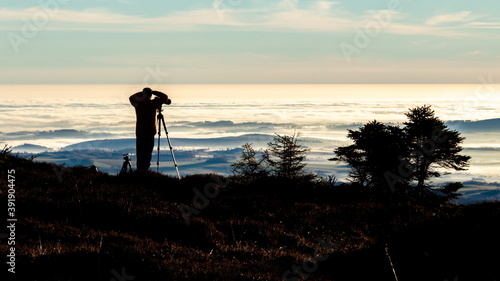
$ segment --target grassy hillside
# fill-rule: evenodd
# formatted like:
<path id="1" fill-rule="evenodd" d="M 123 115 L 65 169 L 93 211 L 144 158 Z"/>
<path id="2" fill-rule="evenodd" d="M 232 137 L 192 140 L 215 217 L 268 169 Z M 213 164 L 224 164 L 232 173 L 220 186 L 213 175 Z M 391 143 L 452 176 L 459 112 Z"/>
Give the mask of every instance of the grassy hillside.
<path id="1" fill-rule="evenodd" d="M 454 205 L 433 194 L 411 191 L 399 193 L 368 191 L 356 186 L 329 186 L 324 183 L 303 183 L 289 180 L 268 178 L 253 183 L 212 175 L 191 175 L 179 180 L 153 173 L 133 173 L 123 176 L 109 175 L 81 167 L 68 168 L 11 157 L 4 162 L 0 171 L 2 206 L 6 206 L 7 169 L 16 169 L 17 203 L 16 249 L 17 259 L 15 276 L 17 280 L 133 280 L 282 280 L 348 280 L 395 280 L 389 257 L 400 280 L 488 280 L 500 280 L 500 203 L 487 203 L 471 205 Z M 3 259 L 9 251 L 4 238 L 0 247 Z M 193 205 L 198 192 L 210 195 Z M 183 216 L 180 208 L 197 212 L 189 216 Z M 2 262 L 2 276 L 9 266 Z"/>

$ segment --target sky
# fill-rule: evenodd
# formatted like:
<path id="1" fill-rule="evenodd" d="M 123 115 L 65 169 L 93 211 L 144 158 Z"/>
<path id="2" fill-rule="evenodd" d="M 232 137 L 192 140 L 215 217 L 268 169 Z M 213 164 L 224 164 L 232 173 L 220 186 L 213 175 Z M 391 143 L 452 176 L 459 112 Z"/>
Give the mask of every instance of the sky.
<path id="1" fill-rule="evenodd" d="M 421 1 L 399 0 L 317 1 L 313 0 L 185 0 L 181 1 L 109 0 L 43 0 L 35 1 L 0 0 L 0 84 L 366 84 L 402 84 L 406 83 L 429 84 L 479 83 L 479 77 L 493 77 L 497 84 L 500 80 L 500 14 L 500 2 L 496 0 L 469 1 L 461 0 Z"/>

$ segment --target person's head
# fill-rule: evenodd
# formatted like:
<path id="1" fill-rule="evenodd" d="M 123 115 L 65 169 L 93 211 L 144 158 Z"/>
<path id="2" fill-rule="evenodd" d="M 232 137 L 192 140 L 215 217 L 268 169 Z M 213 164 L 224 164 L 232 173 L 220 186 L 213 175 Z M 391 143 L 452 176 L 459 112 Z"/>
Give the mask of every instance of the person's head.
<path id="1" fill-rule="evenodd" d="M 146 96 L 149 100 L 150 99 L 152 95 L 152 91 L 151 88 L 145 88 L 144 87 L 143 92 Z"/>

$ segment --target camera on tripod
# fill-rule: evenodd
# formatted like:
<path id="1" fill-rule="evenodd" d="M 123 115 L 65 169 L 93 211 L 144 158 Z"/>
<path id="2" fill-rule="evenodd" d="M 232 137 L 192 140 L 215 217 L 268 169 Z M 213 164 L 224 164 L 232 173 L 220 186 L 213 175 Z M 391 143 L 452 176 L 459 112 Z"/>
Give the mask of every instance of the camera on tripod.
<path id="1" fill-rule="evenodd" d="M 167 99 L 167 100 L 164 104 L 170 105 L 171 103 L 171 99 Z M 161 99 L 158 97 L 153 98 L 156 100 L 157 100 Z"/>
<path id="2" fill-rule="evenodd" d="M 126 161 L 130 161 L 131 159 L 128 153 L 123 155 L 124 157 L 122 158 Z"/>
<path id="3" fill-rule="evenodd" d="M 124 161 L 121 169 L 119 173 L 121 175 L 125 174 L 132 171 L 131 160 L 131 158 L 128 153 L 127 154 L 123 154 L 123 157 Z"/>

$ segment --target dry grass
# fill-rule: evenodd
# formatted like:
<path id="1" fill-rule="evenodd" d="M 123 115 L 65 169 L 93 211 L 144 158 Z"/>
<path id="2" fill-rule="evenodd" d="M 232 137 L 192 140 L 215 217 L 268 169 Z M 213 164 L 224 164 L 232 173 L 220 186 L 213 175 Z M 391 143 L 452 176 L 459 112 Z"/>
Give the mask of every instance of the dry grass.
<path id="1" fill-rule="evenodd" d="M 136 173 L 120 177 L 91 171 L 79 166 L 64 174 L 60 183 L 52 164 L 31 162 L 13 157 L 6 160 L 7 167 L 16 169 L 18 192 L 18 234 L 19 274 L 24 280 L 111 280 L 113 269 L 119 272 L 123 268 L 137 280 L 278 280 L 285 271 L 312 259 L 318 249 L 329 255 L 327 260 L 319 263 L 318 269 L 309 276 L 307 280 L 364 280 L 371 275 L 376 280 L 392 277 L 383 249 L 388 242 L 396 268 L 408 280 L 415 280 L 406 262 L 414 254 L 420 258 L 421 251 L 441 251 L 439 244 L 434 244 L 428 249 L 410 247 L 413 252 L 398 251 L 409 245 L 408 239 L 415 239 L 441 229 L 438 222 L 447 222 L 451 228 L 464 233 L 449 238 L 451 244 L 473 231 L 462 225 L 464 221 L 472 224 L 476 216 L 485 217 L 481 230 L 499 234 L 498 227 L 488 227 L 491 221 L 500 218 L 499 204 L 483 204 L 478 209 L 458 207 L 431 196 L 382 194 L 351 187 L 328 187 L 313 183 L 296 184 L 282 180 L 270 179 L 247 185 L 231 185 L 221 191 L 199 215 L 191 217 L 191 224 L 187 225 L 179 210 L 179 204 L 191 205 L 194 194 L 192 188 L 202 189 L 206 184 L 214 181 L 211 175 L 194 175 L 178 180 L 153 173 Z M 333 249 L 322 249 L 317 239 L 329 239 L 336 245 Z M 453 273 L 454 267 L 445 272 L 432 272 L 440 277 Z M 498 240 L 491 239 L 491 250 L 499 250 Z M 6 177 L 2 173 L 0 183 L 4 187 Z M 8 249 L 2 244 L 2 255 Z"/>

